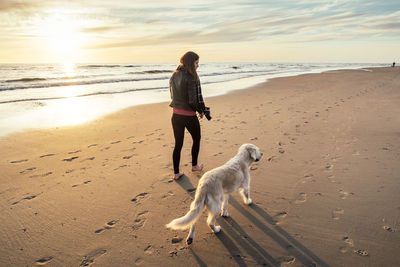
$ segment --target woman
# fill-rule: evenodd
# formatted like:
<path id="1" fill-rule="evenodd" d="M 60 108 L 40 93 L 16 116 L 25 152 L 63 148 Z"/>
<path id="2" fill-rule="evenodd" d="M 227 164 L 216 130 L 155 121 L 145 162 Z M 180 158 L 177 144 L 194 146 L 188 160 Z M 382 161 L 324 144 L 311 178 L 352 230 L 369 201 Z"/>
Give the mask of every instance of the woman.
<path id="1" fill-rule="evenodd" d="M 172 100 L 170 105 L 173 109 L 172 124 L 175 140 L 175 147 L 173 153 L 174 174 L 173 179 L 177 180 L 184 174 L 179 171 L 180 157 L 181 151 L 183 144 L 185 128 L 188 130 L 192 137 L 193 143 L 191 151 L 192 159 L 192 171 L 200 171 L 203 169 L 203 165 L 198 165 L 198 157 L 200 145 L 201 133 L 199 121 L 196 112 L 198 113 L 200 118 L 202 118 L 206 109 L 202 96 L 200 82 L 196 70 L 198 68 L 199 60 L 199 56 L 195 53 L 190 51 L 184 54 L 180 60 L 180 64 L 170 78 L 170 91 Z"/>

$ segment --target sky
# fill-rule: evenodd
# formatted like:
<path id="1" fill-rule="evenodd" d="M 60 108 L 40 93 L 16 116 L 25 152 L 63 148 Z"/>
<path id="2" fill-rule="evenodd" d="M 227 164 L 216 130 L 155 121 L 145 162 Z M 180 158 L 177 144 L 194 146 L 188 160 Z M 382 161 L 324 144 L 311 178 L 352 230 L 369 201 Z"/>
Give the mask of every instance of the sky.
<path id="1" fill-rule="evenodd" d="M 312 0 L 185 0 L 181 1 L 159 0 L 89 0 L 0 0 L 0 63 L 133 63 L 176 62 L 183 53 L 190 50 L 199 53 L 201 62 L 308 62 L 389 63 L 400 60 L 400 0 L 338 0 L 334 1 Z"/>

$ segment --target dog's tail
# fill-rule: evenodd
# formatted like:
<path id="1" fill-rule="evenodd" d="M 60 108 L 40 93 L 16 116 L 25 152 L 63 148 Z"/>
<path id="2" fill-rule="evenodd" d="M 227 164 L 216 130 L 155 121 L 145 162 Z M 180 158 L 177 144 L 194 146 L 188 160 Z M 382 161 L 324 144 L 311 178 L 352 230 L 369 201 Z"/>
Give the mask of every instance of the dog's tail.
<path id="1" fill-rule="evenodd" d="M 181 229 L 185 229 L 197 221 L 198 217 L 201 215 L 201 211 L 203 210 L 206 198 L 206 193 L 202 189 L 200 186 L 199 190 L 196 191 L 196 195 L 194 200 L 191 204 L 190 209 L 188 213 L 182 217 L 173 220 L 168 224 L 166 226 L 167 228 L 176 229 L 174 230 Z"/>

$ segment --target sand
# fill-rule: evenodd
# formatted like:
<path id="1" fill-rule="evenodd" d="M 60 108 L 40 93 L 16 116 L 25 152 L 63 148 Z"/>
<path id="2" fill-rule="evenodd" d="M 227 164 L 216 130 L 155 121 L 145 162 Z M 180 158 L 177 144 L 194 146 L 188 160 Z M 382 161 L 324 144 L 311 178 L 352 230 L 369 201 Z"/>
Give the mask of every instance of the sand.
<path id="1" fill-rule="evenodd" d="M 251 207 L 243 205 L 237 192 L 231 196 L 230 217 L 217 219 L 223 231 L 215 236 L 205 224 L 206 212 L 200 218 L 194 243 L 188 247 L 185 243 L 186 231 L 174 231 L 165 228 L 165 224 L 187 212 L 202 172 L 192 173 L 190 159 L 191 138 L 187 133 L 182 153 L 181 168 L 186 174 L 179 182 L 171 181 L 173 138 L 170 122 L 171 111 L 167 103 L 146 105 L 127 109 L 80 126 L 34 130 L 0 138 L 0 188 L 1 227 L 0 266 L 136 266 L 370 266 L 398 266 L 400 247 L 400 67 L 337 71 L 274 79 L 256 87 L 205 100 L 212 110 L 212 121 L 202 120 L 202 140 L 199 162 L 205 164 L 205 171 L 221 165 L 233 156 L 242 143 L 254 143 L 264 152 L 263 160 L 251 166 L 251 196 L 254 203 Z"/>

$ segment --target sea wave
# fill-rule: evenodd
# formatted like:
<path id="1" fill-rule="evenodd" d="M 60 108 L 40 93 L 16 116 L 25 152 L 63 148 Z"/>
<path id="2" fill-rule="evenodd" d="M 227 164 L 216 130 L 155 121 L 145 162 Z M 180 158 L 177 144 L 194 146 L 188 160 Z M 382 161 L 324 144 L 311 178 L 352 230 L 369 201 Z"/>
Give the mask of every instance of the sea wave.
<path id="1" fill-rule="evenodd" d="M 0 88 L 0 91 L 5 91 L 25 89 L 31 89 L 46 88 L 55 87 L 70 86 L 85 85 L 104 84 L 113 83 L 132 82 L 136 82 L 154 80 L 162 80 L 167 79 L 170 77 L 168 76 L 164 76 L 162 77 L 137 78 L 116 79 L 96 80 L 83 80 L 79 81 L 61 82 L 54 82 L 35 84 L 28 84 L 20 85 L 12 87 L 6 87 Z"/>
<path id="2" fill-rule="evenodd" d="M 88 65 L 78 66 L 78 68 L 114 68 L 122 66 L 120 65 L 112 65 L 108 64 L 104 65 L 90 64 L 92 65 Z"/>
<path id="3" fill-rule="evenodd" d="M 99 77 L 103 77 L 106 75 L 102 74 L 93 74 L 91 75 L 79 75 L 71 76 L 51 77 L 46 77 L 48 78 L 40 77 L 24 78 L 1 81 L 0 82 L 12 83 L 16 83 L 20 82 L 22 83 L 41 82 L 46 81 L 65 80 L 85 79 Z M 114 74 L 109 74 L 106 76 L 112 76 L 116 74 Z M 1 87 L 0 89 L 1 91 Z"/>
<path id="4" fill-rule="evenodd" d="M 130 72 L 127 74 L 154 74 L 167 73 L 171 73 L 174 71 L 170 70 L 150 70 L 146 71 L 142 71 L 134 72 Z"/>
<path id="5" fill-rule="evenodd" d="M 115 68 L 119 67 L 132 68 L 141 67 L 144 65 L 131 65 L 133 64 L 128 65 L 112 64 L 90 64 L 88 65 L 81 65 L 77 67 L 80 68 Z"/>
<path id="6" fill-rule="evenodd" d="M 11 82 L 9 83 L 18 82 L 26 82 L 41 81 L 48 80 L 45 78 L 20 78 L 22 79 L 17 79 L 7 80 L 4 82 Z"/>
<path id="7" fill-rule="evenodd" d="M 150 90 L 160 90 L 167 89 L 164 87 L 153 87 L 151 88 L 130 89 L 125 90 L 115 91 L 101 91 L 90 93 L 71 96 L 66 96 L 48 97 L 28 98 L 21 99 L 17 99 L 2 101 L 0 101 L 0 104 L 15 103 L 21 102 L 38 101 L 56 100 L 61 99 L 75 98 L 80 97 L 84 97 L 100 95 L 110 95 L 127 93 L 134 92 Z"/>

